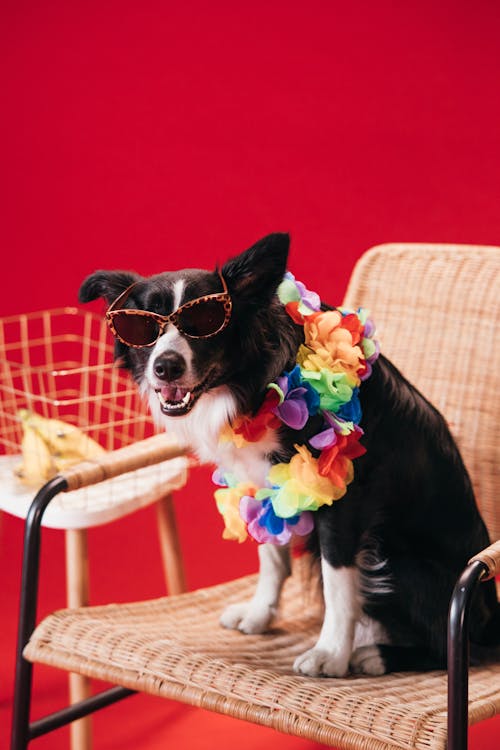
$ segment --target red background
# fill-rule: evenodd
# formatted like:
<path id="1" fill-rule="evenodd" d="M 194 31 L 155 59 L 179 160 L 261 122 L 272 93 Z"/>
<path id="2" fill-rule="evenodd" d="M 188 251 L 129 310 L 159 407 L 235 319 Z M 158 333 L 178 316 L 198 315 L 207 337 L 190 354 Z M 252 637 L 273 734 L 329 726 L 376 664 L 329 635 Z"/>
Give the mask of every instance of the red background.
<path id="1" fill-rule="evenodd" d="M 499 7 L 494 1 L 342 2 L 326 1 L 180 2 L 28 2 L 3 0 L 0 20 L 1 90 L 0 148 L 1 166 L 0 224 L 2 261 L 1 315 L 75 303 L 80 280 L 95 268 L 132 268 L 145 274 L 187 266 L 211 267 L 271 230 L 292 232 L 291 270 L 330 301 L 340 301 L 353 263 L 366 248 L 385 241 L 440 241 L 500 244 Z M 160 700 L 138 697 L 100 713 L 96 720 L 96 748 L 154 748 L 172 744 L 198 749 L 216 746 L 312 748 L 313 744 Z M 164 593 L 151 510 L 90 533 L 92 601 L 139 599 Z M 237 546 L 220 540 L 221 524 L 211 501 L 207 470 L 196 472 L 189 491 L 179 492 L 178 509 L 190 588 L 210 584 L 255 569 L 254 545 Z M 2 602 L 0 656 L 0 746 L 4 742 L 12 693 L 13 650 L 23 523 L 4 516 L 0 548 Z M 64 603 L 62 534 L 47 533 L 43 550 L 42 613 Z M 63 704 L 65 679 L 50 670 L 40 670 L 36 685 L 36 715 Z M 474 748 L 493 748 L 498 721 L 472 733 Z M 66 728 L 34 745 L 40 748 L 65 747 Z"/>

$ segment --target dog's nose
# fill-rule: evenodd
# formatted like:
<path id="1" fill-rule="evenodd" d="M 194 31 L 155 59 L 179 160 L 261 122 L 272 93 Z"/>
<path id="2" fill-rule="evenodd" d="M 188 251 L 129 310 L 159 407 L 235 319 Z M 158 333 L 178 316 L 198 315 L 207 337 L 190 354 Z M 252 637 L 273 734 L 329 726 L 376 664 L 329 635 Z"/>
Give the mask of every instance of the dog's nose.
<path id="1" fill-rule="evenodd" d="M 161 380 L 167 381 L 167 382 L 176 380 L 182 376 L 186 370 L 186 363 L 183 356 L 174 351 L 167 351 L 158 356 L 153 363 L 153 370 L 155 375 Z"/>

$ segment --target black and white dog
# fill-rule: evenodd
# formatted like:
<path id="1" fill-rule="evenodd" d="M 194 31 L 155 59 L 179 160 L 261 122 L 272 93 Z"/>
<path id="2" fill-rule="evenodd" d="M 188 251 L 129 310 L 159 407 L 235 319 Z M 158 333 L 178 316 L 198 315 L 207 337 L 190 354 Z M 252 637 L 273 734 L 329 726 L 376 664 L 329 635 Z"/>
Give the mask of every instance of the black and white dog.
<path id="1" fill-rule="evenodd" d="M 361 388 L 365 454 L 356 460 L 354 478 L 343 499 L 316 511 L 311 545 L 320 554 L 325 608 L 323 625 L 316 645 L 296 660 L 294 670 L 307 675 L 343 676 L 349 671 L 377 675 L 392 671 L 445 667 L 447 608 L 453 586 L 469 558 L 489 544 L 487 531 L 477 509 L 467 471 L 443 418 L 385 357 L 380 356 Z M 131 370 L 157 421 L 192 448 L 201 461 L 230 467 L 240 479 L 263 487 L 271 464 L 290 459 L 296 442 L 308 443 L 307 425 L 299 435 L 284 425 L 267 433 L 262 440 L 241 446 L 219 440 L 222 431 L 239 416 L 255 413 L 262 403 L 267 384 L 294 366 L 298 348 L 303 342 L 303 328 L 292 321 L 275 293 L 286 271 L 289 243 L 288 234 L 272 234 L 226 263 L 219 273 L 192 269 L 163 273 L 147 278 L 123 271 L 96 271 L 83 282 L 79 298 L 84 303 L 102 296 L 111 306 L 107 319 L 117 339 L 116 353 L 121 365 Z M 260 576 L 253 600 L 228 607 L 221 616 L 222 625 L 249 633 L 265 632 L 278 606 L 281 588 L 290 571 L 288 548 L 266 544 L 259 546 Z M 500 612 L 492 580 L 481 586 L 473 609 L 471 633 L 473 643 L 495 647 L 500 640 Z"/>

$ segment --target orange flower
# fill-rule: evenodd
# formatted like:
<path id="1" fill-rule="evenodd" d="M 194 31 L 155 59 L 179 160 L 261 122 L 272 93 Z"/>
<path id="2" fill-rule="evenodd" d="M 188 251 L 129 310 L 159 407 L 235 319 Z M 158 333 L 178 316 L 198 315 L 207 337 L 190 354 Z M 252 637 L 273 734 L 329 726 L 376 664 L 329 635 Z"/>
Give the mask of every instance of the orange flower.
<path id="1" fill-rule="evenodd" d="M 307 370 L 321 371 L 321 369 L 328 369 L 334 372 L 345 372 L 356 385 L 359 380 L 357 373 L 364 363 L 363 353 L 360 346 L 352 344 L 354 339 L 357 343 L 360 339 L 362 330 L 356 315 L 342 317 L 341 313 L 337 311 L 328 311 L 314 314 L 308 317 L 304 322 L 305 344 L 299 351 L 298 360 L 302 367 Z"/>

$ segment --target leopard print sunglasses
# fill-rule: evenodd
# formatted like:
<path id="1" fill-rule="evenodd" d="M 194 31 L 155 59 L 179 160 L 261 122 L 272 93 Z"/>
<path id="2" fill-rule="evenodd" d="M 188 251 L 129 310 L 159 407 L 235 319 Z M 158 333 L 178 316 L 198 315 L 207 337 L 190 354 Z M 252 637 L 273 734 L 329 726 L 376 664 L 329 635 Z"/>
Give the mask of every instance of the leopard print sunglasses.
<path id="1" fill-rule="evenodd" d="M 209 338 L 218 334 L 228 325 L 232 310 L 232 301 L 225 280 L 220 271 L 217 271 L 223 286 L 222 292 L 202 296 L 185 303 L 168 315 L 164 316 L 150 311 L 123 307 L 131 292 L 138 282 L 135 282 L 116 298 L 105 313 L 107 324 L 115 337 L 130 348 L 152 347 L 163 333 L 167 325 L 171 323 L 185 336 L 196 339 Z"/>

